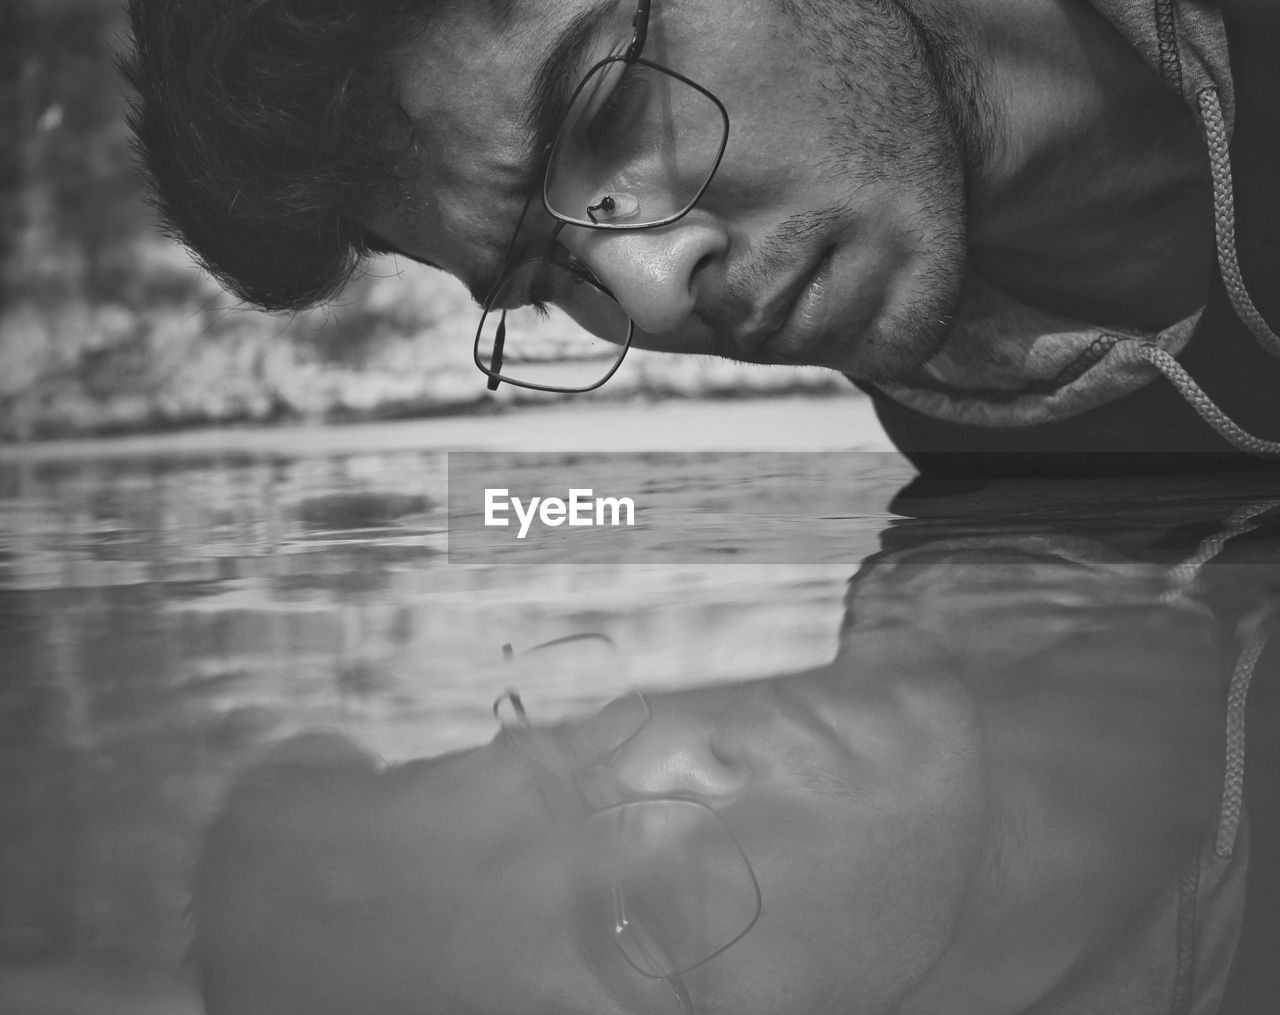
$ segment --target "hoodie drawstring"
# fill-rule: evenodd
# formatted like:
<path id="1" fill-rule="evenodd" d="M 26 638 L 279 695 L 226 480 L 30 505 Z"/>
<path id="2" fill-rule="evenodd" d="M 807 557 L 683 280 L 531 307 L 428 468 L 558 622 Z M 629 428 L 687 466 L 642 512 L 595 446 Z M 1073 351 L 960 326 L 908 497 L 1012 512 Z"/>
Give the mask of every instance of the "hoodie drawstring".
<path id="1" fill-rule="evenodd" d="M 1226 126 L 1216 88 L 1207 87 L 1197 93 L 1211 169 L 1218 267 L 1233 311 L 1262 347 L 1273 356 L 1280 357 L 1280 338 L 1271 330 L 1249 295 L 1239 265 L 1236 247 L 1234 192 Z M 1156 368 L 1172 385 L 1179 394 L 1225 441 L 1238 450 L 1259 457 L 1280 460 L 1280 441 L 1267 440 L 1247 432 L 1221 410 L 1171 354 L 1149 341 L 1128 340 L 1120 344 L 1133 356 Z"/>
<path id="2" fill-rule="evenodd" d="M 1207 86 L 1197 94 L 1203 123 L 1211 168 L 1218 264 L 1233 310 L 1261 345 L 1274 356 L 1280 357 L 1280 338 L 1270 328 L 1250 298 L 1238 262 L 1235 237 L 1234 192 L 1226 126 L 1216 89 Z"/>
<path id="3" fill-rule="evenodd" d="M 1275 611 L 1275 604 L 1267 602 L 1240 620 L 1236 628 L 1236 640 L 1240 648 L 1227 689 L 1225 742 L 1226 750 L 1218 827 L 1215 838 L 1215 854 L 1222 859 L 1230 858 L 1234 850 L 1242 815 L 1245 768 L 1247 696 L 1257 663 L 1269 640 L 1268 622 Z M 1160 597 L 1161 603 L 1175 603 L 1190 595 L 1207 565 L 1220 554 L 1229 541 L 1261 528 L 1263 516 L 1280 507 L 1280 498 L 1243 505 L 1232 512 L 1217 532 L 1202 540 L 1195 553 L 1168 571 L 1169 587 Z"/>
<path id="4" fill-rule="evenodd" d="M 1191 377 L 1170 353 L 1151 342 L 1129 340 L 1122 344 L 1125 350 L 1133 356 L 1146 362 L 1160 371 L 1182 397 L 1225 441 L 1238 450 L 1257 457 L 1280 460 L 1280 442 L 1268 440 L 1249 433 L 1228 417 Z"/>

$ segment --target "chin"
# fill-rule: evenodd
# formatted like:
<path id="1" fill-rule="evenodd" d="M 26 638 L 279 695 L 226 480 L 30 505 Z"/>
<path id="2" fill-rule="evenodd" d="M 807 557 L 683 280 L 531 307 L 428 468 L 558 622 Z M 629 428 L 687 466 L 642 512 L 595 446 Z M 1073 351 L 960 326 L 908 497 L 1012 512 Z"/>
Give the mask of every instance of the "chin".
<path id="1" fill-rule="evenodd" d="M 836 368 L 852 377 L 874 383 L 897 383 L 905 380 L 915 373 L 944 346 L 952 325 L 949 318 L 929 320 L 927 327 L 917 325 L 908 331 L 900 327 L 891 328 L 874 328 L 860 336 L 856 343 L 857 347 L 843 366 Z"/>
<path id="2" fill-rule="evenodd" d="M 933 257 L 925 270 L 915 273 L 903 292 L 887 301 L 873 319 L 857 333 L 846 337 L 842 354 L 832 366 L 853 377 L 874 383 L 892 383 L 904 380 L 916 372 L 944 346 L 952 330 L 963 284 L 964 258 L 941 252 Z"/>

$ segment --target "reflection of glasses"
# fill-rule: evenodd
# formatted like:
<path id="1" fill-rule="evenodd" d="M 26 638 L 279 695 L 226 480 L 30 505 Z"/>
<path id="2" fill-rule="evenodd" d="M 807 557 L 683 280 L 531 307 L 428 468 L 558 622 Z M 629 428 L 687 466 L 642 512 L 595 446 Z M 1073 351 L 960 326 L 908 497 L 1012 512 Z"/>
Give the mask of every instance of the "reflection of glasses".
<path id="1" fill-rule="evenodd" d="M 682 1015 L 696 1015 L 682 976 L 720 954 L 748 933 L 760 914 L 761 898 L 753 870 L 734 837 L 714 810 L 699 802 L 679 798 L 647 799 L 617 804 L 593 812 L 579 791 L 560 775 L 528 723 L 519 694 L 509 690 L 496 700 L 493 712 L 503 725 L 503 736 L 527 762 L 549 811 L 559 820 L 569 816 L 581 821 L 581 833 L 593 852 L 585 869 L 606 871 L 604 881 L 588 880 L 607 896 L 588 911 L 612 914 L 612 940 L 631 966 L 647 977 L 665 980 L 675 993 Z M 638 691 L 610 703 L 589 725 L 589 749 L 594 759 L 607 760 L 641 731 L 650 719 L 649 705 Z"/>
<path id="2" fill-rule="evenodd" d="M 641 57 L 647 34 L 651 0 L 639 0 L 630 44 L 622 55 L 610 56 L 593 65 L 571 96 L 568 110 L 548 151 L 542 191 L 543 206 L 558 221 L 546 245 L 549 252 L 565 225 L 601 230 L 653 229 L 677 221 L 699 201 L 717 169 L 726 146 L 729 124 L 726 109 L 714 95 L 684 76 Z M 511 265 L 511 257 L 533 197 L 529 196 L 510 244 L 502 277 L 486 299 L 474 349 L 475 364 L 488 376 L 490 391 L 503 382 L 526 388 L 567 393 L 585 392 L 603 385 L 619 367 L 631 342 L 635 326 L 610 292 L 575 259 L 556 260 L 547 255 Z"/>

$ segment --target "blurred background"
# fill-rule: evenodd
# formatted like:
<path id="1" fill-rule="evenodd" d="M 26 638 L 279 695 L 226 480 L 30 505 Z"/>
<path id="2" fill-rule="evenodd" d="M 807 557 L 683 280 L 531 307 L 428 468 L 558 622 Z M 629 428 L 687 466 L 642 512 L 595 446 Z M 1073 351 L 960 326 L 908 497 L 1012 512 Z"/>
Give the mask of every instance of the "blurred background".
<path id="1" fill-rule="evenodd" d="M 835 374 L 634 353 L 593 400 L 615 403 L 528 411 L 536 397 L 507 386 L 492 396 L 470 358 L 478 312 L 460 286 L 441 274 L 390 258 L 373 263 L 335 306 L 291 317 L 261 313 L 232 301 L 157 229 L 131 161 L 123 88 L 113 63 L 125 40 L 120 0 L 0 0 L 0 1012 L 4 1015 L 193 1015 L 200 1010 L 186 964 L 185 884 L 201 831 L 231 774 L 268 744 L 301 728 L 333 726 L 394 760 L 481 742 L 493 734 L 489 703 L 511 677 L 499 649 L 588 630 L 610 634 L 636 667 L 585 659 L 550 682 L 522 681 L 543 717 L 615 694 L 629 683 L 727 679 L 830 658 L 846 579 L 873 545 L 889 497 L 911 471 L 900 458 L 861 457 L 839 492 L 845 552 L 811 561 L 708 570 L 683 544 L 654 552 L 647 566 L 519 566 L 511 559 L 450 566 L 447 556 L 446 450 L 462 446 L 570 450 L 586 443 L 610 449 L 883 446 L 867 401 Z M 634 478 L 672 495 L 701 483 L 637 455 Z M 747 484 L 719 479 L 697 508 L 713 519 Z M 760 541 L 744 531 L 714 559 L 732 562 Z M 800 395 L 767 405 L 755 396 Z"/>
<path id="2" fill-rule="evenodd" d="M 382 418 L 503 411 L 532 397 L 509 387 L 490 397 L 470 358 L 477 312 L 461 286 L 441 274 L 395 257 L 374 261 L 336 305 L 300 315 L 269 315 L 239 305 L 196 269 L 179 246 L 159 235 L 135 174 L 123 117 L 126 101 L 112 59 L 125 42 L 120 0 L 2 0 L 0 15 L 0 440 L 137 432 L 209 424 Z M 718 361 L 631 353 L 620 374 L 591 398 L 617 400 L 803 393 L 856 397 L 847 383 L 829 371 L 749 367 Z"/>

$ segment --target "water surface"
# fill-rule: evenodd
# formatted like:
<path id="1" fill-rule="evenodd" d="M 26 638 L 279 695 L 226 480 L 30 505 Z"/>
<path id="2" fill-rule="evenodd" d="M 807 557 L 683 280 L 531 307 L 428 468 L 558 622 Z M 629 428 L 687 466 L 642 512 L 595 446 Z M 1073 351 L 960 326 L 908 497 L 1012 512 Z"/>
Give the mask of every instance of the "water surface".
<path id="1" fill-rule="evenodd" d="M 267 746 L 301 729 L 335 728 L 393 761 L 484 743 L 494 731 L 490 702 L 514 682 L 543 719 L 597 706 L 629 687 L 675 688 L 767 677 L 825 664 L 844 652 L 876 666 L 911 663 L 1006 673 L 1152 669 L 1162 635 L 1201 625 L 1215 652 L 1193 673 L 1223 706 L 1237 662 L 1252 645 L 1272 683 L 1276 661 L 1265 651 L 1280 583 L 1280 487 L 1271 475 L 1231 474 L 1188 479 L 920 485 L 903 458 L 886 453 L 773 456 L 758 483 L 743 482 L 743 459 L 648 454 L 619 460 L 670 525 L 638 553 L 523 557 L 519 548 L 450 560 L 447 454 L 373 440 L 368 447 L 226 447 L 103 456 L 22 454 L 0 464 L 0 1004 L 0 1011 L 22 1013 L 196 1012 L 199 1008 L 183 966 L 185 881 L 201 832 L 233 772 Z M 502 652 L 585 631 L 607 635 L 617 651 L 571 646 L 534 666 L 506 661 Z M 1108 635 L 1081 664 L 1079 635 L 1102 630 Z M 537 460 L 586 469 L 575 454 Z M 504 458 L 503 474 L 530 465 Z"/>

